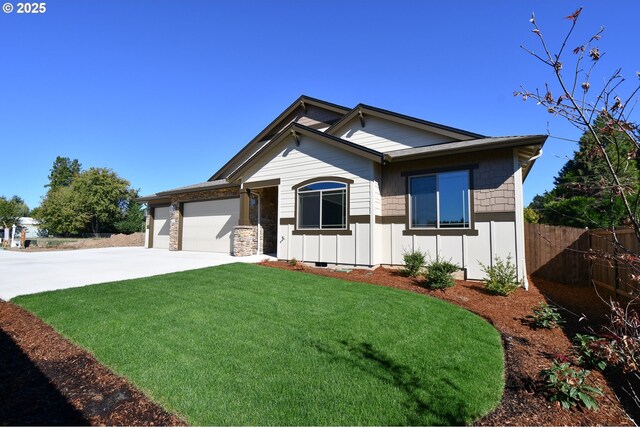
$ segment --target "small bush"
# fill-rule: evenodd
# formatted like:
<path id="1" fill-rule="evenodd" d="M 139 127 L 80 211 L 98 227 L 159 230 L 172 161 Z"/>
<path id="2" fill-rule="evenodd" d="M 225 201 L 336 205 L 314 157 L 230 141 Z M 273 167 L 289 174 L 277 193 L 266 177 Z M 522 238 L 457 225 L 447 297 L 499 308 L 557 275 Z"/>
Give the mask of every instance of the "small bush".
<path id="1" fill-rule="evenodd" d="M 589 370 L 572 367 L 570 363 L 554 360 L 550 368 L 541 371 L 540 375 L 542 379 L 547 397 L 551 402 L 559 402 L 563 409 L 567 410 L 578 405 L 582 405 L 589 410 L 597 410 L 598 407 L 596 397 L 604 395 L 600 387 L 587 385 L 586 381 L 590 374 Z"/>
<path id="2" fill-rule="evenodd" d="M 457 271 L 461 268 L 450 261 L 446 261 L 436 258 L 436 260 L 431 262 L 426 266 L 427 274 L 427 283 L 430 288 L 435 289 L 439 289 L 451 287 L 455 285 L 455 281 L 451 275 L 453 272 Z"/>
<path id="3" fill-rule="evenodd" d="M 538 328 L 551 329 L 558 327 L 561 324 L 565 322 L 562 317 L 556 308 L 548 304 L 541 302 L 538 307 L 533 307 L 532 310 L 534 314 L 526 317 L 530 319 L 533 326 Z"/>
<path id="4" fill-rule="evenodd" d="M 404 267 L 402 271 L 403 274 L 410 277 L 416 277 L 420 275 L 425 267 L 426 255 L 425 253 L 418 250 L 414 250 L 412 251 L 403 251 L 403 257 Z"/>
<path id="5" fill-rule="evenodd" d="M 292 258 L 286 262 L 291 266 L 294 266 L 295 267 L 298 263 L 297 259 L 295 258 Z"/>
<path id="6" fill-rule="evenodd" d="M 489 293 L 496 295 L 506 296 L 515 291 L 521 284 L 517 277 L 517 270 L 515 264 L 511 261 L 511 257 L 509 256 L 504 260 L 501 258 L 496 256 L 494 259 L 494 266 L 487 266 L 481 263 L 479 263 L 483 272 L 488 276 L 483 282 L 485 287 Z"/>
<path id="7" fill-rule="evenodd" d="M 573 340 L 573 350 L 578 364 L 584 367 L 591 368 L 597 368 L 603 371 L 607 366 L 607 360 L 610 359 L 610 354 L 616 350 L 607 339 L 584 334 L 576 334 Z"/>

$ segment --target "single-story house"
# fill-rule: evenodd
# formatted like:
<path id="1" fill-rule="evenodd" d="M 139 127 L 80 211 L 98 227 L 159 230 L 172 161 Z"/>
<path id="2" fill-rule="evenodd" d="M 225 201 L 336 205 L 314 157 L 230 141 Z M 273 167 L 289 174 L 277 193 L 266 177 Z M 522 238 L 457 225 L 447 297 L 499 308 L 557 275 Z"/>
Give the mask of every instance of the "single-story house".
<path id="1" fill-rule="evenodd" d="M 403 264 L 403 251 L 419 249 L 434 257 L 439 256 L 459 264 L 470 279 L 480 279 L 484 276 L 479 263 L 490 265 L 495 256 L 512 256 L 521 279 L 525 276 L 522 185 L 548 136 L 536 135 L 490 137 L 362 104 L 349 108 L 302 95 L 206 181 L 139 198 L 148 205 L 146 247 L 172 250 L 224 252 L 240 256 L 267 253 L 284 260 L 294 259 L 319 265 L 371 266 Z"/>

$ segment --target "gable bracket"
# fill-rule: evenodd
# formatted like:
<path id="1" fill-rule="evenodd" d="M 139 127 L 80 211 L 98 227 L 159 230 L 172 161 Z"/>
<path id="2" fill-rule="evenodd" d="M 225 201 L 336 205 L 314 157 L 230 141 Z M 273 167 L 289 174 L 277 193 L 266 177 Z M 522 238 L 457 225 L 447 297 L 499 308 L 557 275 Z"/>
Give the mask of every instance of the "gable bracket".
<path id="1" fill-rule="evenodd" d="M 360 120 L 361 125 L 364 129 L 365 125 L 365 121 L 364 116 L 362 109 L 359 109 L 358 112 L 358 116 Z"/>
<path id="2" fill-rule="evenodd" d="M 299 146 L 300 144 L 300 136 L 296 131 L 292 129 L 291 132 L 292 136 L 294 137 L 296 142 L 296 146 Z"/>
<path id="3" fill-rule="evenodd" d="M 302 107 L 304 112 L 307 113 L 307 106 L 304 100 L 301 100 L 300 103 L 301 107 Z"/>

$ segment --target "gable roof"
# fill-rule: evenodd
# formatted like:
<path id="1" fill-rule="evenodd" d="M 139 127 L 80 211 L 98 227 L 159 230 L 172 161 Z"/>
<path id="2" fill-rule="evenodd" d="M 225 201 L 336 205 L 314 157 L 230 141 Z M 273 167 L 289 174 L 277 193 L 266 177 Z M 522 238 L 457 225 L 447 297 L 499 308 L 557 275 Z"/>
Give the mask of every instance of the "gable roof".
<path id="1" fill-rule="evenodd" d="M 307 105 L 311 105 L 343 115 L 349 112 L 349 108 L 307 96 L 302 95 L 289 106 L 237 153 L 216 172 L 209 178 L 209 181 L 225 178 L 224 174 L 229 172 L 233 164 L 243 156 L 250 154 L 251 150 L 260 150 L 259 143 L 265 140 L 274 129 L 278 127 L 284 119 L 294 112 L 298 108 L 302 106 L 306 111 Z"/>
<path id="2" fill-rule="evenodd" d="M 339 120 L 328 128 L 326 132 L 330 134 L 334 134 L 347 123 L 351 120 L 360 115 L 366 128 L 366 120 L 363 115 L 369 115 L 435 133 L 461 140 L 466 140 L 486 137 L 483 135 L 444 125 L 401 114 L 360 103 Z"/>
<path id="3" fill-rule="evenodd" d="M 232 172 L 228 175 L 227 180 L 232 181 L 255 162 L 264 156 L 268 152 L 270 148 L 275 146 L 286 138 L 293 136 L 297 139 L 301 135 L 306 136 L 368 159 L 380 163 L 384 161 L 384 154 L 377 151 L 358 144 L 353 143 L 334 136 L 294 122 L 290 124 L 281 131 Z"/>

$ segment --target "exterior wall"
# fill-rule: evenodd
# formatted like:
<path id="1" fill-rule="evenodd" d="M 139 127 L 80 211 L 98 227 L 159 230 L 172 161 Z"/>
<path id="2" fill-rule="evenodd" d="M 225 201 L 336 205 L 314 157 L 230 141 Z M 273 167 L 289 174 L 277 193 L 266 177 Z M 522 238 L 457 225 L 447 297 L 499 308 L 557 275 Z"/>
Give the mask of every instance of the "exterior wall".
<path id="1" fill-rule="evenodd" d="M 335 135 L 341 138 L 367 147 L 382 152 L 386 152 L 435 144 L 453 141 L 448 137 L 434 133 L 413 128 L 379 118 L 366 116 L 365 119 L 365 128 L 362 127 L 359 118 L 355 118 L 348 122 L 335 132 Z"/>
<path id="2" fill-rule="evenodd" d="M 373 265 L 372 245 L 370 243 L 371 184 L 375 172 L 371 161 L 306 137 L 301 137 L 299 147 L 292 138 L 285 140 L 271 151 L 243 176 L 244 182 L 280 179 L 278 205 L 277 257 L 281 259 L 296 259 L 309 262 L 322 262 L 355 265 Z M 349 235 L 328 234 L 320 235 L 311 231 L 307 234 L 295 231 L 296 192 L 291 188 L 296 184 L 314 177 L 329 177 L 329 176 L 349 179 L 354 181 L 349 186 Z"/>
<path id="3" fill-rule="evenodd" d="M 402 172 L 423 170 L 432 168 L 461 166 L 473 164 L 478 164 L 478 169 L 473 170 L 474 189 L 473 193 L 474 213 L 495 212 L 510 212 L 515 211 L 515 195 L 513 153 L 511 149 L 476 153 L 469 157 L 453 156 L 447 156 L 432 159 L 386 164 L 382 171 L 382 216 L 406 216 L 406 177 L 402 176 Z"/>
<path id="4" fill-rule="evenodd" d="M 305 180 L 316 177 L 331 176 L 353 179 L 354 183 L 350 185 L 350 192 L 349 215 L 369 215 L 370 202 L 369 191 L 369 182 L 372 178 L 371 161 L 306 137 L 302 137 L 298 147 L 292 137 L 287 139 L 272 150 L 242 177 L 244 182 L 280 179 L 280 193 L 279 206 L 281 218 L 295 218 L 295 192 L 291 187 Z"/>
<path id="5" fill-rule="evenodd" d="M 467 270 L 467 279 L 482 279 L 484 274 L 479 263 L 492 266 L 495 256 L 506 257 L 510 255 L 515 262 L 520 252 L 517 247 L 516 206 L 516 199 L 523 196 L 516 194 L 515 169 L 513 150 L 508 149 L 476 153 L 469 157 L 451 156 L 385 165 L 382 170 L 382 217 L 379 226 L 379 264 L 402 265 L 402 253 L 408 250 L 418 249 L 427 253 L 432 259 L 438 256 L 451 260 Z M 406 199 L 406 177 L 401 175 L 404 172 L 472 165 L 478 166 L 473 172 L 473 206 L 474 232 L 466 233 L 462 232 L 457 235 L 423 235 L 406 233 L 407 214 Z M 523 275 L 520 267 L 518 275 Z"/>
<path id="6" fill-rule="evenodd" d="M 173 251 L 180 250 L 181 230 L 181 203 L 190 201 L 209 200 L 235 197 L 239 197 L 239 187 L 228 188 L 209 190 L 186 192 L 170 196 L 170 202 L 173 210 L 170 214 L 169 249 Z M 147 229 L 145 239 L 145 247 L 149 248 L 149 216 L 147 216 Z"/>

